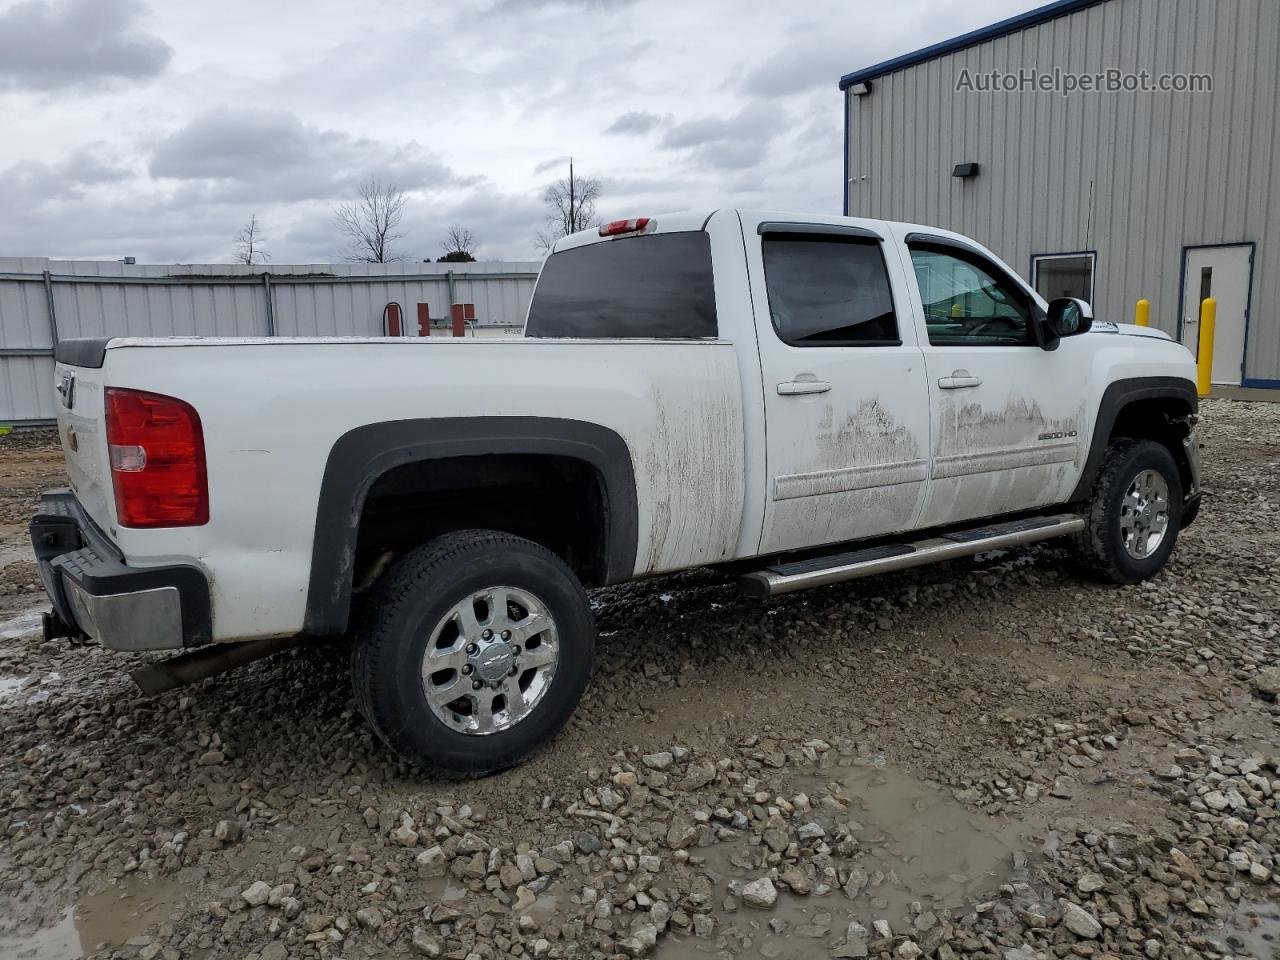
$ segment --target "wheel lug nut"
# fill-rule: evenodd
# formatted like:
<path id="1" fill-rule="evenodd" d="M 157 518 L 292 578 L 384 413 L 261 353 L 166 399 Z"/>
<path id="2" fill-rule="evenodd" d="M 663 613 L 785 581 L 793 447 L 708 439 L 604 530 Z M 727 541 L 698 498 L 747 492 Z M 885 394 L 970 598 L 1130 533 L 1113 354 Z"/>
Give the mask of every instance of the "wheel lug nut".
<path id="1" fill-rule="evenodd" d="M 466 645 L 466 653 L 469 655 L 473 655 L 477 652 L 478 648 L 476 644 L 472 643 Z"/>
<path id="2" fill-rule="evenodd" d="M 503 640 L 509 640 L 511 636 L 511 630 L 502 630 L 501 636 Z"/>
<path id="3" fill-rule="evenodd" d="M 518 666 L 513 664 L 510 670 L 510 675 L 515 676 L 518 672 L 519 669 Z"/>
<path id="4" fill-rule="evenodd" d="M 482 639 L 486 640 L 491 639 L 493 635 L 493 631 L 490 629 L 486 629 L 482 631 Z"/>
<path id="5" fill-rule="evenodd" d="M 473 668 L 471 664 L 467 664 L 462 667 L 462 673 L 465 675 L 469 675 L 473 672 Z"/>
<path id="6" fill-rule="evenodd" d="M 519 645 L 513 646 L 513 655 L 518 656 L 522 653 L 522 649 Z"/>
<path id="7" fill-rule="evenodd" d="M 477 690 L 481 689 L 483 685 L 480 680 L 474 680 L 473 683 L 473 690 Z"/>

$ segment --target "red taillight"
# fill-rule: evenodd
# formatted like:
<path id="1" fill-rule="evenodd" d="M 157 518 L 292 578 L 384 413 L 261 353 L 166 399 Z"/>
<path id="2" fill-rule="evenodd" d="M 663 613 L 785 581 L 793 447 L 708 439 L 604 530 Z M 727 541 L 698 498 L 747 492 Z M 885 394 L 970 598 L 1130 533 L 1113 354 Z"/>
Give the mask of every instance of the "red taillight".
<path id="1" fill-rule="evenodd" d="M 195 526 L 207 523 L 209 515 L 208 490 L 202 428 L 198 414 L 192 406 L 175 398 L 136 390 L 109 388 L 105 389 L 106 429 L 118 520 L 121 526 L 139 528 Z"/>
<path id="2" fill-rule="evenodd" d="M 598 232 L 601 237 L 614 236 L 628 233 L 644 231 L 652 221 L 648 216 L 628 219 L 616 220 L 600 226 Z"/>

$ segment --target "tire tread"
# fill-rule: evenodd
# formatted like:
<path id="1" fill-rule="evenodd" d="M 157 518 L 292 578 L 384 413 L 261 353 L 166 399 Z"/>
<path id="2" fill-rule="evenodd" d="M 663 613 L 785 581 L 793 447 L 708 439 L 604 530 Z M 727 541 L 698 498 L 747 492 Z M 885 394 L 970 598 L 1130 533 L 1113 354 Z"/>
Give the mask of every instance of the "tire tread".
<path id="1" fill-rule="evenodd" d="M 1070 541 L 1077 567 L 1086 575 L 1112 584 L 1131 584 L 1141 579 L 1125 568 L 1121 554 L 1124 549 L 1112 527 L 1109 509 L 1116 486 L 1127 483 L 1132 461 L 1149 448 L 1153 456 L 1166 458 L 1173 467 L 1170 505 L 1171 515 L 1169 537 L 1171 542 L 1176 540 L 1179 515 L 1176 508 L 1180 500 L 1176 467 L 1166 448 L 1152 440 L 1131 438 L 1116 438 L 1109 446 L 1091 492 L 1090 499 L 1083 507 L 1082 515 L 1087 524 L 1085 529 L 1072 535 Z"/>
<path id="2" fill-rule="evenodd" d="M 489 529 L 465 529 L 442 535 L 412 550 L 391 567 L 374 588 L 353 644 L 351 671 L 354 696 L 358 709 L 385 744 L 410 763 L 442 773 L 466 776 L 495 772 L 520 762 L 531 750 L 518 749 L 497 757 L 452 757 L 443 765 L 439 756 L 426 753 L 418 739 L 408 734 L 386 708 L 394 699 L 389 686 L 395 674 L 394 658 L 403 639 L 391 628 L 405 608 L 414 601 L 415 593 L 432 580 L 434 572 L 453 567 L 472 555 L 496 550 L 530 552 L 562 568 L 576 586 L 584 608 L 589 608 L 585 592 L 559 557 L 545 547 L 515 535 Z"/>

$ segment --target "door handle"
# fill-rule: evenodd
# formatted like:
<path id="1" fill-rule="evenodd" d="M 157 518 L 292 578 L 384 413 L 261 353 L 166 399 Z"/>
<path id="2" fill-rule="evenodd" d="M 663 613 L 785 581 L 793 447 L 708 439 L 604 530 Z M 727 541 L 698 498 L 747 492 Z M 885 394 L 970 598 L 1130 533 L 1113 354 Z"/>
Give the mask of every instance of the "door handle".
<path id="1" fill-rule="evenodd" d="M 827 393 L 832 387 L 831 382 L 814 379 L 798 379 L 796 380 L 782 382 L 777 385 L 777 393 L 782 396 L 791 396 Z"/>
<path id="2" fill-rule="evenodd" d="M 962 389 L 980 386 L 982 382 L 981 378 L 970 375 L 968 371 L 963 369 L 959 369 L 952 372 L 951 376 L 939 378 L 938 383 L 939 389 Z"/>

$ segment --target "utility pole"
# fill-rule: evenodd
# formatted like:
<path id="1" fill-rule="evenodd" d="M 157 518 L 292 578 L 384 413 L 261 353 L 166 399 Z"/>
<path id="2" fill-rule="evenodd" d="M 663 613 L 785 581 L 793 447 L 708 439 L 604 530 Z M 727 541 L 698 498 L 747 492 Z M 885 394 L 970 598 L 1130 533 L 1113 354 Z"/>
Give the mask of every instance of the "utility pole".
<path id="1" fill-rule="evenodd" d="M 574 211 L 575 199 L 575 191 L 573 165 L 573 158 L 569 157 L 569 227 L 568 232 L 571 233 L 577 230 L 576 220 Z"/>

